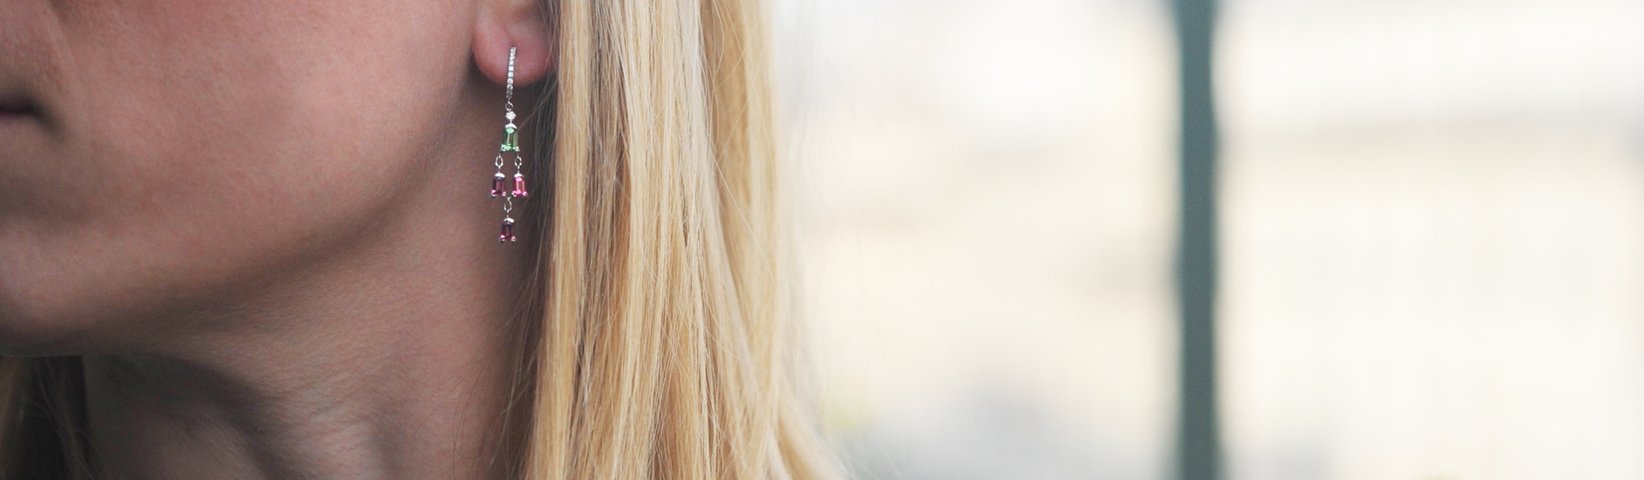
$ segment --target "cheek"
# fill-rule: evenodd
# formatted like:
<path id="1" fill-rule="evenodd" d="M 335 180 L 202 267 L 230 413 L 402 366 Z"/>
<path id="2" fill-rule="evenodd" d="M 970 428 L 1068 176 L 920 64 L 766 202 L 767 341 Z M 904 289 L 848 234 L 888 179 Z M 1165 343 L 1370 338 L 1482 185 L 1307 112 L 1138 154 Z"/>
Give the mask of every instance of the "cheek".
<path id="1" fill-rule="evenodd" d="M 258 282 L 299 259 L 315 258 L 365 237 L 374 218 L 393 214 L 399 199 L 424 181 L 419 158 L 427 157 L 440 122 L 450 112 L 425 98 L 455 99 L 466 71 L 466 39 L 454 7 L 425 3 L 416 11 L 404 3 L 316 2 L 133 2 L 105 5 L 82 1 L 64 9 L 61 44 L 69 53 L 57 106 L 62 119 L 61 140 L 2 183 L 20 186 L 10 204 L 30 207 L 0 209 L 0 348 L 45 348 L 95 336 L 118 336 L 159 327 L 144 317 Z"/>

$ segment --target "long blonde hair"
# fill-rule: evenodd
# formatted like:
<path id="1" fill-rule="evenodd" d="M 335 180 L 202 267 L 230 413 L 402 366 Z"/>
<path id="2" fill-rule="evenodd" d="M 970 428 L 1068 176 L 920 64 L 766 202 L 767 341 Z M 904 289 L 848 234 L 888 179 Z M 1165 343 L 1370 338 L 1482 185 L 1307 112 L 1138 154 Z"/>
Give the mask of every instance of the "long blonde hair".
<path id="1" fill-rule="evenodd" d="M 819 441 L 801 390 L 783 203 L 773 119 L 765 12 L 753 0 L 702 0 L 699 4 L 642 0 L 542 1 L 543 15 L 555 27 L 559 68 L 527 121 L 536 168 L 550 200 L 523 222 L 537 251 L 516 323 L 521 341 L 516 390 L 522 394 L 510 407 L 499 467 L 514 477 L 531 479 L 728 478 L 830 478 L 840 475 Z M 83 397 L 77 364 L 66 359 L 0 359 L 0 479 L 31 477 L 44 471 L 69 478 L 89 475 L 82 435 Z"/>
<path id="2" fill-rule="evenodd" d="M 554 144 L 550 235 L 540 238 L 539 278 L 546 301 L 539 343 L 527 347 L 535 361 L 533 419 L 524 457 L 526 478 L 771 478 L 828 476 L 829 465 L 818 446 L 797 392 L 793 313 L 785 262 L 788 257 L 774 138 L 764 15 L 756 1 L 704 0 L 699 4 L 637 0 L 547 2 L 543 10 L 558 25 L 559 65 L 551 125 L 540 125 L 539 144 Z"/>

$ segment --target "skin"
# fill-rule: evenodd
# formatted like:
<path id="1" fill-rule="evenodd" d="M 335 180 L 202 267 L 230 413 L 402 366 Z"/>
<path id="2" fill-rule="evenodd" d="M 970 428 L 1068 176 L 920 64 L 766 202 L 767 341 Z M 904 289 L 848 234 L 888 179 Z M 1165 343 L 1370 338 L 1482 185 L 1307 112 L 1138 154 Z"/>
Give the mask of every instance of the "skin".
<path id="1" fill-rule="evenodd" d="M 498 245 L 499 202 L 486 194 L 500 132 L 508 45 L 518 46 L 517 95 L 552 73 L 551 34 L 532 2 L 520 0 L 271 0 L 245 3 L 198 0 L 8 0 L 0 4 L 0 352 L 10 355 L 84 355 L 89 429 L 96 463 L 112 478 L 481 478 L 498 474 L 490 465 L 511 375 L 510 342 L 503 327 L 524 274 L 527 242 Z"/>

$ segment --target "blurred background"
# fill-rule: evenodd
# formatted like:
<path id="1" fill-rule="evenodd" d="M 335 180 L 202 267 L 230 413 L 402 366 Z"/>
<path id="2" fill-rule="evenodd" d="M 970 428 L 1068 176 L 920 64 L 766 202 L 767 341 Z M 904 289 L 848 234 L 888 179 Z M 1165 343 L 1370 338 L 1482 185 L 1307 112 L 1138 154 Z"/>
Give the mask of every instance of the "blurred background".
<path id="1" fill-rule="evenodd" d="M 772 10 L 787 151 L 795 159 L 805 299 L 826 421 L 856 476 L 866 479 L 1644 479 L 1644 1 L 1626 0 L 776 0 Z"/>

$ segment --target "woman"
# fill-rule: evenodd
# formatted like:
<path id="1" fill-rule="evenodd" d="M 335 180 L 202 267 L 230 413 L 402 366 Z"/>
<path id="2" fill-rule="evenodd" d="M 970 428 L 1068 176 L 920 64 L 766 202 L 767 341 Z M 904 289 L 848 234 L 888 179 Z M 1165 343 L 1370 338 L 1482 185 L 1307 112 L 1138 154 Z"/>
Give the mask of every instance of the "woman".
<path id="1" fill-rule="evenodd" d="M 762 13 L 753 2 L 486 0 L 79 1 L 13 0 L 0 5 L 0 352 L 0 474 L 8 478 L 806 478 L 831 476 L 798 389 L 790 319 Z"/>

